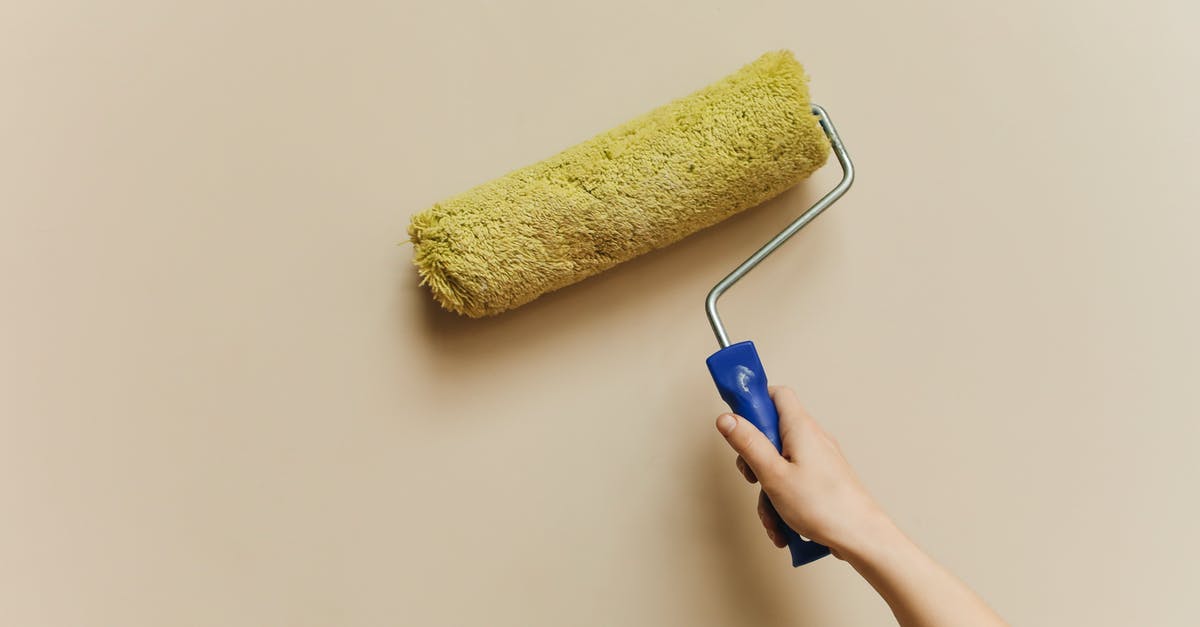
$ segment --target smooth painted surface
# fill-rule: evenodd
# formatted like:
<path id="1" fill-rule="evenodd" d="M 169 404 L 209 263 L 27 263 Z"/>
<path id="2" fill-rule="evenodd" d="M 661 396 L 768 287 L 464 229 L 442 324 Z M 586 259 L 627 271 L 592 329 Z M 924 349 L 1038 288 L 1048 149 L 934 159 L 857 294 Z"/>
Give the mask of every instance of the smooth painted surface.
<path id="1" fill-rule="evenodd" d="M 288 625 L 886 625 L 888 610 L 844 564 L 830 558 L 794 571 L 757 528 L 753 491 L 742 483 L 711 422 L 722 407 L 703 364 L 716 346 L 700 305 L 710 286 L 837 179 L 830 167 L 807 186 L 719 227 L 495 320 L 469 321 L 440 313 L 416 282 L 402 238 L 409 216 L 434 201 L 561 149 L 726 74 L 769 48 L 793 48 L 812 74 L 814 96 L 835 118 L 861 177 L 843 201 L 731 291 L 721 305 L 733 340 L 754 339 L 774 381 L 791 383 L 848 452 L 870 486 L 910 533 L 970 582 L 1016 625 L 1197 625 L 1200 413 L 1199 251 L 1196 4 L 1180 2 L 658 3 L 636 2 L 118 2 L 4 3 L 0 13 L 0 624 L 29 626 Z"/>

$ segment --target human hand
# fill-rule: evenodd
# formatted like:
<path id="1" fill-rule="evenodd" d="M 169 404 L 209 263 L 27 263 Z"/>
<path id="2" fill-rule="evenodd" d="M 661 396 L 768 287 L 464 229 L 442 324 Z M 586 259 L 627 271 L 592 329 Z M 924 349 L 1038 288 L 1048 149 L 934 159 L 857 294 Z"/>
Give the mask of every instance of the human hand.
<path id="1" fill-rule="evenodd" d="M 738 455 L 736 465 L 749 482 L 761 482 L 758 510 L 762 523 L 773 543 L 782 549 L 787 542 L 779 523 L 780 518 L 799 534 L 828 546 L 836 557 L 842 558 L 859 544 L 870 541 L 870 536 L 891 523 L 864 487 L 845 458 L 837 442 L 822 429 L 801 405 L 795 394 L 788 388 L 775 386 L 769 390 L 778 412 L 783 454 L 778 453 L 768 439 L 752 424 L 738 416 L 726 413 L 717 418 L 717 427 Z"/>

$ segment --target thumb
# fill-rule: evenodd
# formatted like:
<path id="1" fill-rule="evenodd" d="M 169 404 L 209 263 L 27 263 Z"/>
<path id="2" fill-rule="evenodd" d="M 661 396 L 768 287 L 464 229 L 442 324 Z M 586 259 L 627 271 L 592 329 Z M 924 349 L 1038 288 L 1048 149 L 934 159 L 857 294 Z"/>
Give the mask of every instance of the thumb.
<path id="1" fill-rule="evenodd" d="M 777 475 L 781 472 L 786 461 L 776 450 L 769 440 L 752 424 L 743 418 L 733 414 L 723 414 L 718 417 L 716 425 L 721 434 L 725 437 L 731 448 L 741 456 L 761 481 L 769 481 L 769 477 Z"/>

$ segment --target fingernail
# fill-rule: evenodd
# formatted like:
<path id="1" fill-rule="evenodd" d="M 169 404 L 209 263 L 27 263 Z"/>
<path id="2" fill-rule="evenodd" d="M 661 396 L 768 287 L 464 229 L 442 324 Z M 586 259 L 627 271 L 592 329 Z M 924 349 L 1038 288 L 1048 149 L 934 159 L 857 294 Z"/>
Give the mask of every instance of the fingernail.
<path id="1" fill-rule="evenodd" d="M 727 435 L 732 432 L 736 425 L 736 419 L 731 415 L 727 414 L 723 414 L 718 417 L 716 425 L 718 429 L 723 435 Z"/>

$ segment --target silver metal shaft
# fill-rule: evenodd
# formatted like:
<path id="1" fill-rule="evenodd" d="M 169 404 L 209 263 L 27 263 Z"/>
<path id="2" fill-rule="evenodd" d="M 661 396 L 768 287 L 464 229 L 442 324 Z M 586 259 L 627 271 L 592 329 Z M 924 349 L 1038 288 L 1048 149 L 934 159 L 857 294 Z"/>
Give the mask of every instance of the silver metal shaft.
<path id="1" fill-rule="evenodd" d="M 833 151 L 843 171 L 843 176 L 840 182 L 829 192 L 714 286 L 707 296 L 705 303 L 706 312 L 711 326 L 721 347 L 724 348 L 730 346 L 730 340 L 717 310 L 717 301 L 726 291 L 764 259 L 836 201 L 850 188 L 854 178 L 853 165 L 832 122 L 823 108 L 813 103 L 811 112 L 818 117 L 820 125 L 829 139 Z"/>

